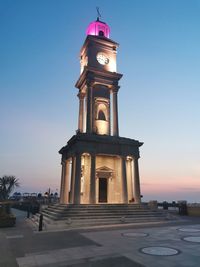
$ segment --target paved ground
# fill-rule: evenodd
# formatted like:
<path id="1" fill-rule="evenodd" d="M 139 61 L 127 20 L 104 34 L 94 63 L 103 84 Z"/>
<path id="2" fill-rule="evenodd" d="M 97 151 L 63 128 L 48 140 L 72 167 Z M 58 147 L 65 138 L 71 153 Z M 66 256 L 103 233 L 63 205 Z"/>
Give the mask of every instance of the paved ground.
<path id="1" fill-rule="evenodd" d="M 15 228 L 0 228 L 0 267 L 34 267 L 38 266 L 43 267 L 57 267 L 61 266 L 76 267 L 143 267 L 176 267 L 193 266 L 200 267 L 200 220 L 187 218 L 187 221 L 180 222 L 175 225 L 146 225 L 123 227 L 119 229 L 101 229 L 68 231 L 46 232 L 34 232 L 24 218 L 27 214 L 16 210 L 17 216 L 17 223 Z M 161 254 L 156 256 L 144 253 L 150 253 Z M 167 253 L 172 254 L 172 256 L 167 256 Z M 187 241 L 192 240 L 193 242 Z"/>

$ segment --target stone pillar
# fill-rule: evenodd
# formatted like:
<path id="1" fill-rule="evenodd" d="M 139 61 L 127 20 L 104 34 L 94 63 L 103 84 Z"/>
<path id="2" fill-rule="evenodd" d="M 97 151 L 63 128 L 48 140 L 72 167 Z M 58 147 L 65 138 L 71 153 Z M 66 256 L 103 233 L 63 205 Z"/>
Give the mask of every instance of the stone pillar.
<path id="1" fill-rule="evenodd" d="M 118 87 L 114 87 L 113 90 L 113 136 L 119 136 L 118 118 L 118 105 L 117 96 L 119 87 L 117 86 Z"/>
<path id="2" fill-rule="evenodd" d="M 70 197 L 69 202 L 72 203 L 73 203 L 74 197 L 74 185 L 75 171 L 75 157 L 72 157 L 72 161 L 71 174 L 71 178 L 70 193 Z"/>
<path id="3" fill-rule="evenodd" d="M 133 194 L 133 161 L 132 157 L 128 157 L 127 162 L 127 179 L 128 195 L 128 200 L 131 200 L 132 201 L 134 197 Z"/>
<path id="4" fill-rule="evenodd" d="M 127 179 L 126 164 L 126 158 L 124 157 L 122 157 L 122 195 L 123 203 L 128 203 L 128 198 L 127 183 Z"/>
<path id="5" fill-rule="evenodd" d="M 74 191 L 74 204 L 80 204 L 80 194 L 81 178 L 81 155 L 79 152 L 76 156 L 75 172 L 75 176 Z"/>
<path id="6" fill-rule="evenodd" d="M 79 115 L 78 124 L 78 128 L 79 132 L 81 132 L 82 134 L 83 130 L 83 126 L 84 114 L 84 96 L 86 96 L 82 93 L 80 91 L 78 95 L 77 95 L 79 98 Z"/>
<path id="7" fill-rule="evenodd" d="M 108 106 L 108 114 L 109 128 L 109 133 L 107 134 L 111 135 L 111 105 L 110 107 L 111 103 L 111 98 L 110 98 Z"/>
<path id="8" fill-rule="evenodd" d="M 139 204 L 140 202 L 141 204 L 141 200 L 140 185 L 139 171 L 138 162 L 138 158 L 135 158 L 134 156 L 134 194 L 135 202 Z"/>
<path id="9" fill-rule="evenodd" d="M 85 95 L 84 100 L 84 109 L 83 124 L 83 131 L 86 132 L 87 128 L 87 98 Z"/>
<path id="10" fill-rule="evenodd" d="M 62 160 L 61 166 L 62 164 L 61 178 L 60 193 L 60 203 L 63 204 L 63 190 L 64 180 L 65 166 L 64 162 Z"/>
<path id="11" fill-rule="evenodd" d="M 86 130 L 87 133 L 91 133 L 92 131 L 92 87 L 90 83 L 88 83 L 87 88 L 87 115 Z"/>
<path id="12" fill-rule="evenodd" d="M 70 165 L 70 161 L 68 160 L 66 160 L 65 167 L 64 181 L 63 186 L 63 204 L 68 204 L 69 202 L 69 175 Z"/>
<path id="13" fill-rule="evenodd" d="M 96 202 L 96 158 L 95 154 L 91 154 L 91 164 L 90 179 L 90 204 L 95 204 Z"/>

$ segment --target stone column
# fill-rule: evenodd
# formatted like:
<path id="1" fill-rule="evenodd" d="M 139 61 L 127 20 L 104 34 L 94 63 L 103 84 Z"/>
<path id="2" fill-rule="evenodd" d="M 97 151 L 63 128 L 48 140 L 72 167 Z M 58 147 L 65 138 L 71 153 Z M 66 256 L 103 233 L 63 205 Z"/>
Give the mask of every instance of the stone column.
<path id="1" fill-rule="evenodd" d="M 87 98 L 85 95 L 84 100 L 84 109 L 83 124 L 83 131 L 86 132 L 87 130 Z"/>
<path id="2" fill-rule="evenodd" d="M 109 128 L 109 133 L 107 134 L 111 135 L 111 110 L 110 112 L 111 108 L 111 105 L 110 107 L 111 103 L 111 96 L 108 104 L 108 114 Z"/>
<path id="3" fill-rule="evenodd" d="M 90 204 L 95 204 L 96 202 L 96 158 L 95 154 L 91 154 L 91 164 L 90 179 Z"/>
<path id="4" fill-rule="evenodd" d="M 115 87 L 113 89 L 113 136 L 119 136 L 118 118 L 118 104 L 117 97 L 119 86 Z"/>
<path id="5" fill-rule="evenodd" d="M 127 183 L 127 179 L 126 164 L 126 157 L 122 157 L 122 195 L 123 203 L 128 203 L 128 198 Z"/>
<path id="6" fill-rule="evenodd" d="M 63 186 L 63 204 L 68 204 L 69 202 L 69 175 L 70 165 L 70 161 L 68 160 L 66 160 L 65 167 L 64 183 Z"/>
<path id="7" fill-rule="evenodd" d="M 76 156 L 75 172 L 75 176 L 74 191 L 74 204 L 80 204 L 80 194 L 81 178 L 81 155 L 79 152 Z"/>
<path id="8" fill-rule="evenodd" d="M 60 193 L 60 203 L 63 204 L 63 192 L 64 180 L 65 166 L 64 162 L 62 162 L 61 165 L 62 165 L 61 178 Z"/>
<path id="9" fill-rule="evenodd" d="M 128 169 L 127 178 L 128 194 L 128 200 L 132 200 L 134 198 L 133 193 L 133 160 L 130 156 L 127 160 L 127 171 Z"/>
<path id="10" fill-rule="evenodd" d="M 92 85 L 89 83 L 88 82 L 87 89 L 87 115 L 86 130 L 87 133 L 91 133 L 92 131 Z"/>
<path id="11" fill-rule="evenodd" d="M 72 160 L 71 174 L 71 178 L 70 193 L 70 197 L 69 202 L 72 203 L 73 203 L 74 197 L 74 185 L 75 171 L 75 158 L 73 155 Z"/>
<path id="12" fill-rule="evenodd" d="M 134 194 L 135 202 L 139 204 L 140 202 L 141 204 L 141 200 L 140 185 L 139 171 L 138 162 L 138 158 L 135 158 L 134 156 Z"/>
<path id="13" fill-rule="evenodd" d="M 79 132 L 81 132 L 82 134 L 83 130 L 83 126 L 84 112 L 84 99 L 85 95 L 83 93 L 79 92 L 79 94 L 77 95 L 79 98 L 79 115 L 78 124 L 78 128 Z"/>

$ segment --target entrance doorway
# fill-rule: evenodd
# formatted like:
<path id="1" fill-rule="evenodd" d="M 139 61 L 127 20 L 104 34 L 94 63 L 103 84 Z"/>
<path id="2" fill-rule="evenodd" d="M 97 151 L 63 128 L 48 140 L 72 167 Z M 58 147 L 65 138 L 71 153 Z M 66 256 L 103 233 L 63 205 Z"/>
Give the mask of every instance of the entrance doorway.
<path id="1" fill-rule="evenodd" d="M 100 203 L 104 202 L 104 203 L 106 202 L 107 204 L 107 178 L 99 178 L 99 201 Z"/>

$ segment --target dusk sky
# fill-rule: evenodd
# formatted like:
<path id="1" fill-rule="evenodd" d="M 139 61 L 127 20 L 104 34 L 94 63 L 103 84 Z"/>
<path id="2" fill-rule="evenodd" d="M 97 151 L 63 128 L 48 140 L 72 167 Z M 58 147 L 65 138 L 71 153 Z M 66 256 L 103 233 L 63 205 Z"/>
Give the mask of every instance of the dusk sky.
<path id="1" fill-rule="evenodd" d="M 85 31 L 89 23 L 96 20 L 96 6 L 100 7 L 102 18 L 111 28 L 110 38 L 120 44 L 118 51 L 118 72 L 124 74 L 120 82 L 121 87 L 118 95 L 120 136 L 127 137 L 138 140 L 145 143 L 140 149 L 140 168 L 141 190 L 145 200 L 187 200 L 191 202 L 200 202 L 200 14 L 200 0 L 106 0 L 87 0 L 83 1 L 51 0 L 0 0 L 0 138 L 0 175 L 14 175 L 19 179 L 21 186 L 19 190 L 23 192 L 45 192 L 49 187 L 54 192 L 60 189 L 61 158 L 58 152 L 75 132 L 78 126 L 78 105 L 77 90 L 74 85 L 80 75 L 79 52 L 86 37 Z"/>

